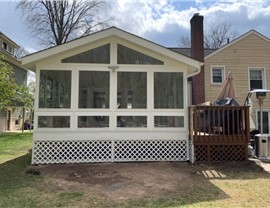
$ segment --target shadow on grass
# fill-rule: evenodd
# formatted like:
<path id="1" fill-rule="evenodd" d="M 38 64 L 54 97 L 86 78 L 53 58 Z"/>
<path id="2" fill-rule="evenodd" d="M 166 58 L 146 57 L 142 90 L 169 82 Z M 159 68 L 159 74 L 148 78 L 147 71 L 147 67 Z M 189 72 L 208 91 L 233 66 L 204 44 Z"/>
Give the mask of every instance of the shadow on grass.
<path id="1" fill-rule="evenodd" d="M 238 179 L 245 180 L 260 178 L 265 178 L 269 179 L 270 178 L 270 174 L 267 172 L 253 160 L 247 160 L 243 161 L 231 161 L 227 162 L 205 163 L 200 163 L 196 164 L 198 173 L 205 177 L 207 179 L 211 179 L 209 180 L 216 179 L 234 180 Z"/>
<path id="2" fill-rule="evenodd" d="M 214 163 L 202 163 L 191 165 L 190 163 L 190 168 L 185 169 L 186 173 L 190 176 L 182 181 L 175 181 L 177 188 L 173 191 L 168 192 L 158 199 L 129 200 L 128 205 L 131 207 L 180 207 L 184 206 L 193 207 L 192 205 L 196 206 L 195 204 L 199 203 L 206 204 L 199 207 L 209 206 L 212 207 L 220 207 L 221 204 L 216 205 L 215 202 L 219 200 L 224 200 L 233 198 L 234 204 L 238 200 L 237 196 L 232 195 L 232 196 L 229 195 L 220 188 L 210 181 L 215 180 L 226 180 L 225 184 L 230 182 L 246 180 L 253 181 L 249 184 L 256 183 L 257 179 L 270 179 L 270 174 L 261 167 L 256 164 L 256 162 L 247 160 L 245 161 L 237 161 Z M 246 191 L 249 195 L 252 191 L 245 185 L 247 187 L 242 191 Z M 250 182 L 240 182 L 243 184 L 248 184 Z M 228 204 L 223 206 L 228 208 Z M 237 190 L 241 192 L 241 189 Z"/>
<path id="3" fill-rule="evenodd" d="M 22 156 L 8 161 L 1 164 L 0 165 L 0 191 L 2 191 L 8 189 L 17 188 L 21 186 L 25 186 L 27 184 L 24 182 L 28 181 L 26 179 L 25 169 L 26 171 L 27 166 L 29 166 L 31 162 L 31 158 L 30 154 L 26 154 Z"/>
<path id="4" fill-rule="evenodd" d="M 214 179 L 225 180 L 246 180 L 260 178 L 265 178 L 269 179 L 270 174 L 266 172 L 253 161 L 226 162 L 220 163 L 202 163 L 193 165 L 185 162 L 157 163 L 136 163 L 82 164 L 67 164 L 49 165 L 38 167 L 30 165 L 31 157 L 29 153 L 13 160 L 0 164 L 0 194 L 5 198 L 19 197 L 17 191 L 21 189 L 26 189 L 30 187 L 40 193 L 33 192 L 31 196 L 25 196 L 31 200 L 15 199 L 20 202 L 23 201 L 24 205 L 29 205 L 29 207 L 34 207 L 38 200 L 34 198 L 51 191 L 46 186 L 39 190 L 38 189 L 42 182 L 38 180 L 42 177 L 31 174 L 26 174 L 29 167 L 35 170 L 41 171 L 41 175 L 46 174 L 49 168 L 51 173 L 53 173 L 52 183 L 60 178 L 64 181 L 70 173 L 77 173 L 83 176 L 91 178 L 97 183 L 88 185 L 94 186 L 96 185 L 106 191 L 110 190 L 110 187 L 114 187 L 113 191 L 121 193 L 122 188 L 132 191 L 142 191 L 135 188 L 140 186 L 146 195 L 142 197 L 131 197 L 119 202 L 116 197 L 114 200 L 108 200 L 104 194 L 94 193 L 96 198 L 95 204 L 90 204 L 92 203 L 86 189 L 80 189 L 79 185 L 76 189 L 68 190 L 67 186 L 62 188 L 67 192 L 55 190 L 54 195 L 58 195 L 58 198 L 47 202 L 43 202 L 42 207 L 48 207 L 52 205 L 60 207 L 65 207 L 71 198 L 76 199 L 76 206 L 81 207 L 181 207 L 203 202 L 213 202 L 219 200 L 230 199 L 229 195 L 210 181 Z M 159 180 L 159 169 L 164 174 L 169 176 L 172 172 L 181 174 L 184 176 L 173 179 L 174 189 L 166 189 L 166 184 L 162 184 L 163 180 Z M 150 177 L 156 178 L 156 183 L 160 183 L 160 188 L 154 189 L 150 187 L 155 185 L 144 184 L 144 178 L 135 179 L 140 175 L 132 174 L 128 176 L 124 174 L 132 172 L 139 172 L 143 175 L 152 174 Z M 14 205 L 13 207 L 21 207 L 15 206 L 12 201 L 7 200 L 1 205 Z M 119 180 L 111 181 L 112 174 L 117 176 Z M 89 172 L 96 174 L 89 176 Z M 97 180 L 99 176 L 103 180 Z M 74 182 L 80 183 L 82 182 L 74 180 Z M 47 196 L 49 199 L 54 196 Z M 106 177 L 110 180 L 110 184 L 108 181 Z M 62 171 L 61 175 L 57 174 Z M 156 172 L 156 174 L 151 173 Z"/>

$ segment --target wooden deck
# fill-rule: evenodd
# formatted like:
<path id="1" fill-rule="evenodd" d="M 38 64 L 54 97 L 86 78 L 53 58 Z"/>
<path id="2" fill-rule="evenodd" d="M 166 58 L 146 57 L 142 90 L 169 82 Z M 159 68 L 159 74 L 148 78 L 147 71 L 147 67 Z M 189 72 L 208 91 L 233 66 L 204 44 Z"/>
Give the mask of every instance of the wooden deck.
<path id="1" fill-rule="evenodd" d="M 189 119 L 190 125 L 189 134 L 189 138 L 191 142 L 194 146 L 194 151 L 195 161 L 222 161 L 243 160 L 247 159 L 248 155 L 248 143 L 250 138 L 249 117 L 249 106 L 191 106 L 189 109 L 190 114 Z"/>

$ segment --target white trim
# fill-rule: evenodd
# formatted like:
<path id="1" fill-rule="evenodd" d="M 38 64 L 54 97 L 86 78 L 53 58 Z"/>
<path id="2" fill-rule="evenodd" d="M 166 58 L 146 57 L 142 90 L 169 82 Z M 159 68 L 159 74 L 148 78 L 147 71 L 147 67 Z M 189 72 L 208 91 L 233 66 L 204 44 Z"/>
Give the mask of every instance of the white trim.
<path id="1" fill-rule="evenodd" d="M 178 53 L 146 40 L 132 34 L 119 29 L 114 27 L 83 37 L 56 47 L 50 48 L 27 56 L 22 59 L 22 63 L 35 72 L 36 64 L 54 57 L 57 56 L 61 56 L 61 54 L 76 50 L 90 43 L 101 40 L 107 38 L 113 37 L 117 37 L 135 44 L 143 48 L 146 48 L 151 51 L 158 53 L 175 61 L 181 62 L 189 66 L 192 71 L 196 73 L 202 64 L 198 61 Z"/>

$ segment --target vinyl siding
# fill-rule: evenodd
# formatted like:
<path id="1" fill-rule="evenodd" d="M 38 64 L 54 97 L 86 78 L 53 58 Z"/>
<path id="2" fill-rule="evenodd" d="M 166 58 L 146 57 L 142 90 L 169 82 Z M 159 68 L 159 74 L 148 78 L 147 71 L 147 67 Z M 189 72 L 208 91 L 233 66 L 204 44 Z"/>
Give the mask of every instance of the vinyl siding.
<path id="1" fill-rule="evenodd" d="M 235 81 L 235 85 L 237 97 L 237 102 L 242 106 L 249 91 L 249 67 L 261 67 L 265 69 L 266 81 L 265 79 L 266 89 L 270 89 L 270 42 L 262 38 L 255 33 L 251 33 L 251 34 L 240 40 L 216 54 L 208 58 L 205 62 L 205 78 L 206 100 L 212 102 L 216 100 L 221 90 L 222 85 L 211 85 L 211 65 L 218 65 L 225 66 L 225 77 L 230 70 L 234 77 Z M 252 116 L 255 120 L 255 109 L 258 109 L 258 105 L 257 100 L 255 95 L 252 95 L 253 105 L 253 114 Z M 264 109 L 270 109 L 270 95 L 269 93 L 264 101 Z"/>

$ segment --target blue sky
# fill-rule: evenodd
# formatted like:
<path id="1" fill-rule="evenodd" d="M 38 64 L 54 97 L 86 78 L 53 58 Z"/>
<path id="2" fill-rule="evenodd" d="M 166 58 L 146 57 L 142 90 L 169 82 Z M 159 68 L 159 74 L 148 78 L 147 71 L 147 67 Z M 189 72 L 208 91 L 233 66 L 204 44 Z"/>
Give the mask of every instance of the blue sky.
<path id="1" fill-rule="evenodd" d="M 167 47 L 177 47 L 180 36 L 189 34 L 190 20 L 194 13 L 199 13 L 204 16 L 204 27 L 206 31 L 212 25 L 226 21 L 231 23 L 232 27 L 236 29 L 239 36 L 247 32 L 252 29 L 256 30 L 267 37 L 270 37 L 270 0 L 219 0 L 215 1 L 211 0 L 199 0 L 193 1 L 189 0 L 179 0 L 175 1 L 171 0 L 115 0 L 109 1 L 111 6 L 110 13 L 115 19 L 112 25 Z M 0 1 L 0 31 L 7 35 L 18 44 L 30 51 L 36 51 L 42 49 L 34 38 L 31 37 L 25 25 L 21 20 L 19 11 L 15 11 L 16 0 L 7 0 L 5 1 Z"/>

